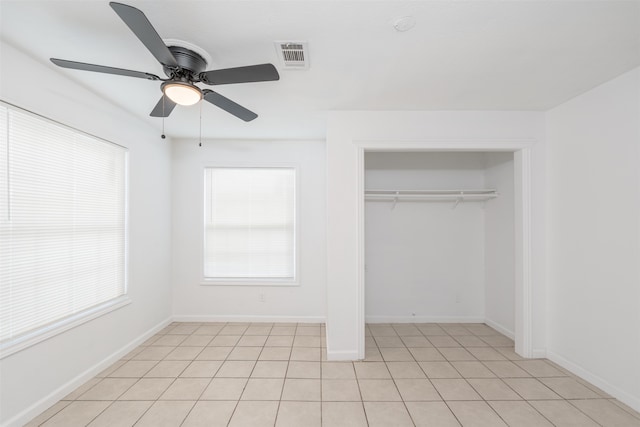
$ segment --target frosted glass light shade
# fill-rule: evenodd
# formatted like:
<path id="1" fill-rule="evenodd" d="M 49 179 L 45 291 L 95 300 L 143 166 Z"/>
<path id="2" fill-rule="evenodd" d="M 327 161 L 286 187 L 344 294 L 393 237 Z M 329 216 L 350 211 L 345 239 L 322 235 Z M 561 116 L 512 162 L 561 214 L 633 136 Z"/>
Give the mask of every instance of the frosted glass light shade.
<path id="1" fill-rule="evenodd" d="M 194 105 L 202 99 L 202 91 L 197 87 L 188 83 L 176 82 L 163 84 L 163 93 L 176 104 L 186 106 Z"/>

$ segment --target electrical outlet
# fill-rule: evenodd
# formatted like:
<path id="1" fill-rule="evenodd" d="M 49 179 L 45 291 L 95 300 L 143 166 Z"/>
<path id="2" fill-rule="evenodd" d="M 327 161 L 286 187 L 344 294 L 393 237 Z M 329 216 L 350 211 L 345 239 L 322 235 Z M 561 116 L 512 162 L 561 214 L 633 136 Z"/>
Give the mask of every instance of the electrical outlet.
<path id="1" fill-rule="evenodd" d="M 461 301 L 460 295 L 458 294 L 456 294 L 455 298 L 455 302 L 458 303 L 462 302 Z"/>
<path id="2" fill-rule="evenodd" d="M 264 303 L 266 300 L 265 295 L 264 293 L 260 293 L 258 297 L 259 302 L 260 302 Z"/>

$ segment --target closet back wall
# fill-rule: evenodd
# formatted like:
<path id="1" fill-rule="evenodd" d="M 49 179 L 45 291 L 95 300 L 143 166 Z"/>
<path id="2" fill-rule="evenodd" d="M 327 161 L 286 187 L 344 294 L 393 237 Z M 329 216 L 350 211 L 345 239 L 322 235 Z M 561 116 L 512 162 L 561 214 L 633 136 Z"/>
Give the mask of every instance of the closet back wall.
<path id="1" fill-rule="evenodd" d="M 454 209 L 454 202 L 398 202 L 393 210 L 391 201 L 367 201 L 365 211 L 366 288 L 366 321 L 374 322 L 483 322 L 485 315 L 485 225 L 483 203 L 473 202 L 461 203 Z M 365 189 L 376 190 L 443 190 L 484 188 L 485 158 L 483 153 L 467 153 L 416 152 L 410 153 L 365 153 Z"/>

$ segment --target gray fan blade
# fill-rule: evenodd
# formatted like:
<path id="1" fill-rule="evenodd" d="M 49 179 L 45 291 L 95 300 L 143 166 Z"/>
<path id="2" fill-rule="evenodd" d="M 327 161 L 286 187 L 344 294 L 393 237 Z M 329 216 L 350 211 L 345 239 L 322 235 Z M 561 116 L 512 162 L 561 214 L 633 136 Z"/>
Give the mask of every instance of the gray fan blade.
<path id="1" fill-rule="evenodd" d="M 258 65 L 207 71 L 203 72 L 199 75 L 202 82 L 211 85 L 217 85 L 253 82 L 272 81 L 279 80 L 279 75 L 273 64 L 260 64 Z"/>
<path id="2" fill-rule="evenodd" d="M 168 98 L 167 96 L 163 95 L 150 114 L 150 116 L 155 117 L 168 117 L 176 105 L 173 101 Z"/>
<path id="3" fill-rule="evenodd" d="M 92 64 L 78 62 L 65 60 L 54 58 L 50 58 L 51 62 L 58 66 L 65 68 L 72 69 L 96 72 L 140 78 L 151 80 L 160 80 L 158 76 L 148 73 L 111 67 Z"/>
<path id="4" fill-rule="evenodd" d="M 115 2 L 110 2 L 111 7 L 160 63 L 167 66 L 174 67 L 178 65 L 173 55 L 169 50 L 142 11 L 134 7 Z"/>
<path id="5" fill-rule="evenodd" d="M 248 122 L 258 117 L 255 113 L 245 108 L 225 97 L 213 91 L 206 89 L 203 90 L 205 100 L 235 116 L 247 122 Z"/>

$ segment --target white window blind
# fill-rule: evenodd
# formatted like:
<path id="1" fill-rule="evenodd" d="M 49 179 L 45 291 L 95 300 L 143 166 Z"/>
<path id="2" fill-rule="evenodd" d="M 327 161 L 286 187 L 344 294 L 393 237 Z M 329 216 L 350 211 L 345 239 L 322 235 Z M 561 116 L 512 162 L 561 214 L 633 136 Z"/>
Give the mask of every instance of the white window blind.
<path id="1" fill-rule="evenodd" d="M 205 236 L 204 275 L 206 279 L 221 279 L 278 280 L 291 281 L 295 279 L 295 193 L 296 173 L 294 168 L 205 168 Z"/>
<path id="2" fill-rule="evenodd" d="M 126 149 L 103 141 L 26 112 L 0 104 L 0 320 L 0 342 L 3 348 L 95 307 L 124 294 L 126 290 Z"/>

